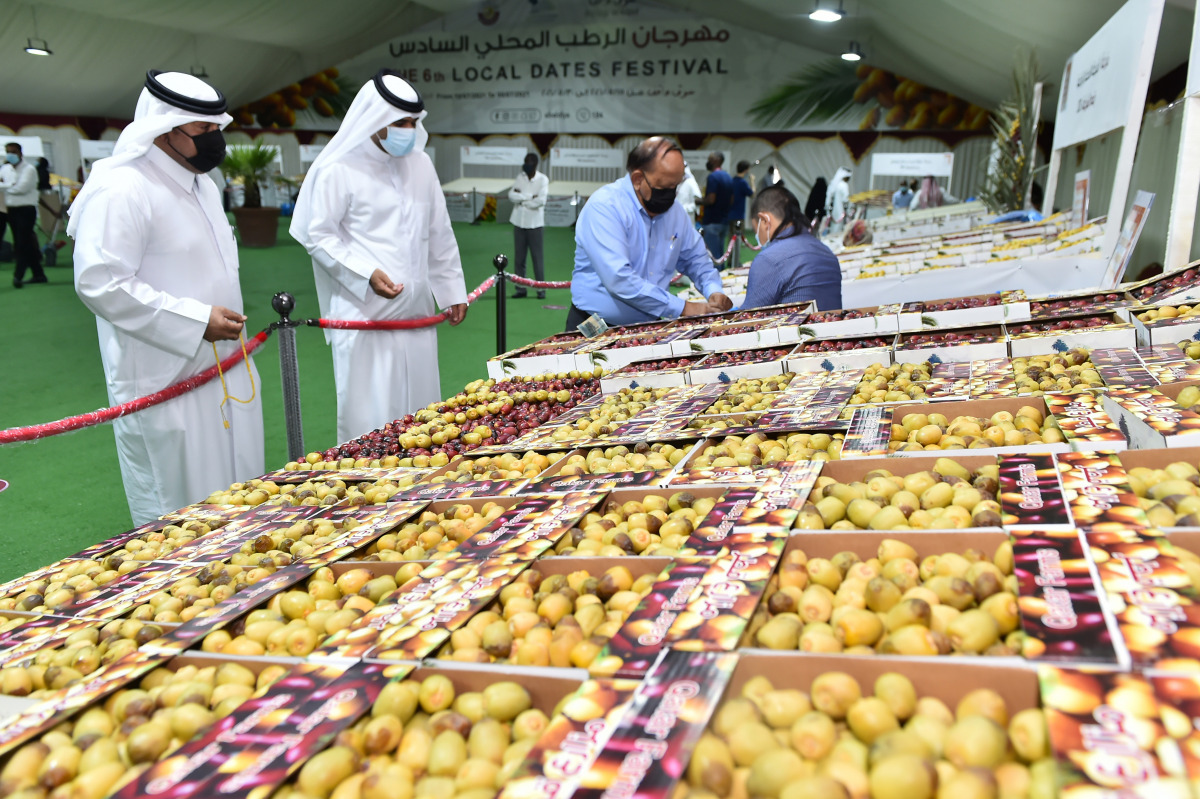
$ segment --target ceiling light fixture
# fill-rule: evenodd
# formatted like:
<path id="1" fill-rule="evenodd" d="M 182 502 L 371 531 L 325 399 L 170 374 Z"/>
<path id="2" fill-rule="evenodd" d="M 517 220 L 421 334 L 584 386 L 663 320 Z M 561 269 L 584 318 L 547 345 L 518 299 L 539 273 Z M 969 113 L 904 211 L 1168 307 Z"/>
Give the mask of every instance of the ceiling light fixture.
<path id="1" fill-rule="evenodd" d="M 193 35 L 193 54 L 195 63 L 189 69 L 190 74 L 198 78 L 205 79 L 210 78 L 204 65 L 200 61 L 198 54 L 197 36 Z"/>
<path id="2" fill-rule="evenodd" d="M 42 56 L 48 56 L 53 53 L 49 48 L 46 40 L 38 36 L 38 32 L 36 16 L 36 10 L 32 5 L 30 9 L 33 21 L 33 30 L 34 36 L 27 39 L 27 45 L 24 49 L 26 53 Z"/>
<path id="3" fill-rule="evenodd" d="M 841 58 L 847 61 L 856 62 L 862 59 L 862 52 L 859 44 L 855 41 L 851 41 L 847 50 L 841 54 Z"/>
<path id="4" fill-rule="evenodd" d="M 822 10 L 820 0 L 816 0 L 814 9 L 809 15 L 810 19 L 817 22 L 828 23 L 839 21 L 845 14 L 842 0 L 839 0 L 837 10 L 830 8 Z"/>

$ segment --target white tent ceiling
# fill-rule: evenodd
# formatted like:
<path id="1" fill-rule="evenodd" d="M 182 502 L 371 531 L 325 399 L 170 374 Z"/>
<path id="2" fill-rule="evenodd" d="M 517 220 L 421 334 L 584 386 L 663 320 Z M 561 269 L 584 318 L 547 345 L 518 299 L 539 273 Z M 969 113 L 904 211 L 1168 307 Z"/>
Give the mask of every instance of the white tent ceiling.
<path id="1" fill-rule="evenodd" d="M 0 112 L 129 118 L 147 68 L 186 70 L 200 64 L 235 105 L 252 100 L 434 20 L 444 13 L 479 6 L 479 0 L 358 0 L 342 4 L 311 0 L 7 0 L 0 5 Z M 807 19 L 814 0 L 657 0 L 685 12 L 716 18 L 831 54 L 839 54 L 852 39 L 862 44 L 866 62 L 961 96 L 980 105 L 993 106 L 1008 94 L 1013 58 L 1030 47 L 1036 48 L 1046 78 L 1055 83 L 1067 58 L 1123 4 L 1115 0 L 844 0 L 848 17 L 828 25 Z M 1194 0 L 1168 0 L 1155 62 L 1155 79 L 1188 58 Z M 27 38 L 34 36 L 34 12 L 38 36 L 47 40 L 55 55 L 39 58 L 22 52 Z"/>

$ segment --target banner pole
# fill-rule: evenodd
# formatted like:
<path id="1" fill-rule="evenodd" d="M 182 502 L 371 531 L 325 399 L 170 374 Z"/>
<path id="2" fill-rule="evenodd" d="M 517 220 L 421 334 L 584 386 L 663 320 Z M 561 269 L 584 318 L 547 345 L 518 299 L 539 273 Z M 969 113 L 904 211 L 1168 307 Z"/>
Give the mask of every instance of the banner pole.
<path id="1" fill-rule="evenodd" d="M 507 256 L 503 254 L 497 254 L 493 260 L 493 265 L 497 272 L 497 293 L 496 329 L 497 355 L 507 352 L 506 339 L 506 305 L 507 291 L 506 287 L 507 275 L 505 271 L 508 261 Z"/>
<path id="2" fill-rule="evenodd" d="M 271 303 L 273 308 L 280 316 L 280 320 L 273 325 L 278 334 L 282 394 L 283 398 L 288 456 L 290 461 L 300 461 L 305 457 L 298 366 L 298 356 L 294 329 L 302 324 L 288 318 L 294 309 L 295 303 L 293 296 L 285 291 L 274 294 Z"/>

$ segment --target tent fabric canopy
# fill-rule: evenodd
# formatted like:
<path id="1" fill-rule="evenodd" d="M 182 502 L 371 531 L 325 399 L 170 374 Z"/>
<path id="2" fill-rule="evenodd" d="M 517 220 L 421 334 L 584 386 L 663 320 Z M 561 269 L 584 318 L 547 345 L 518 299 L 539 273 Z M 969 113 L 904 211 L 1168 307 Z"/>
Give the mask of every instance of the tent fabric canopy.
<path id="1" fill-rule="evenodd" d="M 129 118 L 147 68 L 186 71 L 201 64 L 234 106 L 263 97 L 279 88 L 434 21 L 446 13 L 480 6 L 478 0 L 359 0 L 342 8 L 313 0 L 206 0 L 194 4 L 153 0 L 16 0 L 0 4 L 0 73 L 5 77 L 0 112 Z M 836 56 L 853 40 L 862 44 L 865 62 L 955 94 L 984 107 L 993 107 L 1010 93 L 1013 60 L 1030 47 L 1036 49 L 1046 78 L 1056 84 L 1066 60 L 1122 5 L 1122 0 L 920 0 L 845 0 L 846 18 L 830 25 L 809 21 L 809 0 L 657 0 L 683 14 L 709 16 Z M 1156 79 L 1188 58 L 1194 0 L 1167 0 L 1153 74 Z M 47 59 L 23 53 L 27 37 L 44 38 L 55 54 Z M 780 75 L 787 75 L 788 64 L 779 64 Z M 1044 104 L 1048 116 L 1055 104 Z"/>

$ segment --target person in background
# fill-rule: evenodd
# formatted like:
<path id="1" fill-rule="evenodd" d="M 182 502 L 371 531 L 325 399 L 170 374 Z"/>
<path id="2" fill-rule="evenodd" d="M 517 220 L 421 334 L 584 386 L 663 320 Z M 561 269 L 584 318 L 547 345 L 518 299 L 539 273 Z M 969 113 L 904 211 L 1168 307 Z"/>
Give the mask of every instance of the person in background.
<path id="1" fill-rule="evenodd" d="M 733 196 L 731 210 L 729 216 L 729 223 L 745 221 L 748 209 L 746 202 L 753 197 L 755 190 L 755 179 L 749 172 L 750 162 L 743 160 L 736 165 L 737 173 L 732 179 L 733 189 Z"/>
<path id="2" fill-rule="evenodd" d="M 689 167 L 685 162 L 685 179 L 679 186 L 677 192 L 677 201 L 682 205 L 690 220 L 694 223 L 696 219 L 697 202 L 701 195 L 701 189 Z"/>
<path id="3" fill-rule="evenodd" d="M 290 231 L 311 255 L 321 314 L 326 318 L 371 321 L 427 318 L 443 308 L 451 325 L 461 324 L 467 313 L 467 296 L 460 255 L 434 165 L 424 149 L 428 136 L 421 121 L 428 115 L 421 94 L 398 74 L 385 68 L 361 86 L 337 132 L 311 165 L 298 197 Z M 441 399 L 436 326 L 402 330 L 326 330 L 332 350 L 338 411 L 337 436 L 343 443 Z"/>
<path id="4" fill-rule="evenodd" d="M 514 227 L 514 274 L 525 278 L 525 261 L 527 249 L 533 262 L 535 279 L 543 282 L 545 278 L 543 256 L 544 210 L 548 195 L 549 178 L 537 170 L 539 160 L 536 154 L 530 153 L 525 156 L 523 167 L 508 195 L 514 207 L 510 220 Z M 527 297 L 526 286 L 516 285 L 512 296 L 519 299 Z M 540 299 L 545 299 L 545 289 L 539 289 L 536 296 Z"/>
<path id="5" fill-rule="evenodd" d="M 954 197 L 939 187 L 936 178 L 927 175 L 921 182 L 920 188 L 914 195 L 908 207 L 912 210 L 941 207 L 941 206 L 958 202 L 958 198 Z"/>
<path id="6" fill-rule="evenodd" d="M 850 170 L 844 167 L 840 167 L 835 174 L 827 194 L 826 203 L 826 210 L 830 228 L 836 227 L 839 231 L 847 220 L 849 201 L 849 181 L 852 174 Z"/>
<path id="7" fill-rule="evenodd" d="M 828 188 L 827 180 L 822 176 L 817 177 L 809 194 L 804 210 L 805 215 L 809 220 L 814 230 L 818 229 L 825 216 L 825 210 Z"/>
<path id="8" fill-rule="evenodd" d="M 49 192 L 52 191 L 52 186 L 50 176 L 51 175 L 49 161 L 44 157 L 40 157 L 37 162 L 38 188 L 39 193 Z"/>
<path id="9" fill-rule="evenodd" d="M 782 185 L 783 181 L 779 170 L 776 165 L 772 163 L 768 167 L 764 175 L 764 188 L 776 185 Z"/>
<path id="10" fill-rule="evenodd" d="M 34 228 L 36 223 L 38 200 L 38 176 L 36 167 L 23 157 L 20 144 L 12 142 L 6 144 L 5 160 L 12 168 L 11 172 L 7 171 L 0 188 L 5 194 L 8 222 L 12 230 L 15 266 L 12 286 L 19 289 L 26 283 L 48 283 L 42 268 L 41 257 Z M 29 281 L 23 280 L 27 270 L 33 275 Z"/>
<path id="11" fill-rule="evenodd" d="M 745 309 L 795 302 L 815 301 L 821 311 L 841 308 L 841 269 L 837 258 L 828 247 L 812 234 L 810 222 L 801 211 L 798 199 L 783 186 L 764 188 L 754 199 L 748 224 L 762 248 L 750 265 L 746 297 L 741 307 Z"/>
<path id="12" fill-rule="evenodd" d="M 10 252 L 4 252 L 7 245 L 4 240 L 8 227 L 8 223 L 6 199 L 6 192 L 0 188 L 0 261 L 12 260 Z M 0 158 L 0 187 L 13 180 L 13 169 L 6 158 Z"/>
<path id="13" fill-rule="evenodd" d="M 222 93 L 190 74 L 149 72 L 131 123 L 124 128 L 110 157 L 97 161 L 71 208 L 67 234 L 74 238 L 75 291 L 97 318 L 98 337 L 110 401 L 113 405 L 162 390 L 214 366 L 215 355 L 223 359 L 241 350 L 237 340 L 244 330 L 237 244 L 209 172 L 221 164 L 227 151 L 221 129 L 231 122 Z M 113 424 L 123 482 L 134 523 L 138 525 L 197 501 L 214 490 L 264 472 L 264 437 L 259 383 L 252 359 L 224 372 L 224 381 L 213 380 L 162 404 L 117 419 Z"/>
<path id="14" fill-rule="evenodd" d="M 724 157 L 720 152 L 713 152 L 708 157 L 706 167 L 709 173 L 705 188 L 705 195 L 701 202 L 704 207 L 702 231 L 704 241 L 713 259 L 718 259 L 724 254 L 726 233 L 733 201 L 733 184 L 732 177 L 722 169 Z"/>
<path id="15" fill-rule="evenodd" d="M 892 195 L 893 211 L 907 210 L 913 197 L 913 192 L 910 188 L 907 182 L 901 181 L 898 190 Z"/>
<path id="16" fill-rule="evenodd" d="M 632 150 L 627 160 L 627 175 L 597 191 L 583 208 L 576 226 L 576 253 L 571 285 L 572 304 L 566 320 L 566 331 L 572 331 L 593 314 L 611 326 L 719 312 L 731 309 L 733 303 L 722 291 L 721 280 L 701 238 L 675 195 L 685 176 L 682 149 L 668 137 L 648 138 Z M 708 301 L 686 301 L 667 290 L 675 272 L 685 274 Z"/>

